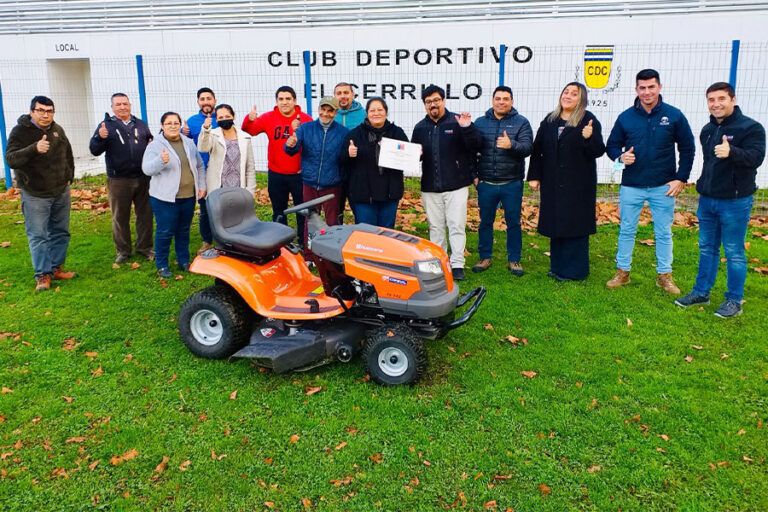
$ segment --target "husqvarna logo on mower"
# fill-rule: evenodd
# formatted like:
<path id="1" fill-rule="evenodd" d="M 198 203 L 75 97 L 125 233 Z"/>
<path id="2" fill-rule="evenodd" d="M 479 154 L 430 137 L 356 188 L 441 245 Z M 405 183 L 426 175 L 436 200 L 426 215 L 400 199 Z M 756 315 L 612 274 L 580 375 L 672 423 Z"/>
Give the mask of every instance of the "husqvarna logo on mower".
<path id="1" fill-rule="evenodd" d="M 357 243 L 355 247 L 357 249 L 375 252 L 379 253 L 383 253 L 383 249 L 368 246 L 358 243 Z"/>
<path id="2" fill-rule="evenodd" d="M 388 282 L 400 285 L 407 285 L 407 281 L 405 280 L 389 276 L 384 275 L 383 277 L 382 275 L 382 281 Z"/>

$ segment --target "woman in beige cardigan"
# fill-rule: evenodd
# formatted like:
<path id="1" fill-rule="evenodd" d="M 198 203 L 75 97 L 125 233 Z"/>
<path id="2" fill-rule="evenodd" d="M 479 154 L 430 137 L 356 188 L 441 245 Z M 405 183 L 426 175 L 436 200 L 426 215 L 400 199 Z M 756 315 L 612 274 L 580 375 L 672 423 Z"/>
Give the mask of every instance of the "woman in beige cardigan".
<path id="1" fill-rule="evenodd" d="M 251 136 L 234 126 L 234 112 L 231 106 L 225 104 L 221 104 L 216 107 L 216 117 L 218 128 L 211 129 L 212 119 L 208 117 L 202 126 L 197 145 L 199 152 L 209 152 L 209 159 L 206 180 L 208 193 L 220 187 L 234 186 L 245 188 L 253 194 L 255 190 L 255 174 L 254 159 L 251 144 Z"/>

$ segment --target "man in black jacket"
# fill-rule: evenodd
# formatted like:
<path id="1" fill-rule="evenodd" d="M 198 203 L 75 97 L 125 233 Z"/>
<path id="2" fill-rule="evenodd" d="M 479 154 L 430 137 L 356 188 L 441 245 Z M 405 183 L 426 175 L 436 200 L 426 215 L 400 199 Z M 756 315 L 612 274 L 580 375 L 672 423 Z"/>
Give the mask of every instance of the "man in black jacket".
<path id="1" fill-rule="evenodd" d="M 145 123 L 131 114 L 131 106 L 128 96 L 122 93 L 114 93 L 111 98 L 112 116 L 105 114 L 104 120 L 96 129 L 90 141 L 89 148 L 94 157 L 106 152 L 107 187 L 112 217 L 113 239 L 117 254 L 116 263 L 122 263 L 132 255 L 131 229 L 130 224 L 131 204 L 134 205 L 136 217 L 136 252 L 151 260 L 155 257 L 152 247 L 153 217 L 149 199 L 149 177 L 144 174 L 141 167 L 143 155 L 148 144 L 153 138 L 149 129 Z"/>
<path id="2" fill-rule="evenodd" d="M 504 209 L 507 230 L 506 235 L 507 265 L 512 275 L 523 276 L 523 270 L 520 263 L 522 244 L 520 216 L 525 170 L 525 159 L 532 153 L 533 135 L 529 121 L 517 112 L 513 105 L 512 90 L 506 86 L 500 86 L 495 89 L 492 100 L 492 107 L 475 123 L 482 136 L 482 143 L 479 153 L 476 183 L 480 216 L 478 251 L 480 260 L 472 269 L 475 273 L 488 270 L 492 262 L 493 226 L 499 201 Z"/>
<path id="3" fill-rule="evenodd" d="M 765 130 L 758 122 L 742 114 L 736 102 L 734 89 L 729 83 L 717 82 L 709 87 L 706 93 L 708 108 L 711 114 L 709 123 L 702 129 L 700 137 L 704 160 L 702 173 L 697 183 L 697 190 L 700 194 L 697 214 L 699 221 L 699 267 L 695 285 L 691 293 L 675 301 L 678 306 L 685 307 L 698 304 L 709 304 L 709 292 L 714 284 L 719 264 L 721 242 L 727 259 L 727 290 L 724 301 L 714 314 L 724 319 L 742 314 L 742 302 L 747 269 L 744 244 L 754 193 L 756 189 L 756 173 L 765 156 L 766 144 Z"/>
<path id="4" fill-rule="evenodd" d="M 414 126 L 412 141 L 422 145 L 422 175 L 421 182 L 422 198 L 429 224 L 431 240 L 447 251 L 446 232 L 447 227 L 451 253 L 450 258 L 454 280 L 465 280 L 464 272 L 466 236 L 465 232 L 468 194 L 468 187 L 473 181 L 475 156 L 480 144 L 480 133 L 474 125 L 468 112 L 462 112 L 460 116 L 446 110 L 444 103 L 445 91 L 436 85 L 429 85 L 422 94 L 427 115 Z"/>
<path id="5" fill-rule="evenodd" d="M 36 291 L 50 290 L 51 279 L 70 279 L 76 276 L 74 272 L 64 271 L 61 267 L 65 260 L 70 238 L 69 228 L 71 195 L 69 186 L 74 179 L 74 161 L 71 146 L 63 129 L 54 122 L 54 103 L 49 97 L 35 96 L 30 103 L 30 113 L 20 116 L 8 139 L 5 156 L 7 164 L 14 169 L 18 186 L 21 190 L 21 204 L 36 282 Z"/>

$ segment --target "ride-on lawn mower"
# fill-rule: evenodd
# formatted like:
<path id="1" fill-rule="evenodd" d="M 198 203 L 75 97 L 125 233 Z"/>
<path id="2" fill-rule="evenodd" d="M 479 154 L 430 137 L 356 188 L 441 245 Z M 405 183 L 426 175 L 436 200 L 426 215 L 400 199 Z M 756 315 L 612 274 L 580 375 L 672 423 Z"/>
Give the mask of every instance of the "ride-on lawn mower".
<path id="1" fill-rule="evenodd" d="M 481 286 L 460 297 L 458 287 L 453 281 L 448 257 L 438 245 L 415 236 L 367 224 L 327 226 L 316 207 L 334 196 L 329 195 L 289 208 L 284 214 L 299 212 L 308 217 L 308 247 L 316 261 L 319 278 L 310 271 L 298 246 L 292 243 L 295 231 L 281 223 L 260 221 L 255 215 L 253 196 L 243 188 L 223 188 L 213 191 L 206 200 L 216 246 L 194 259 L 189 271 L 215 277 L 215 285 L 194 293 L 181 307 L 178 324 L 185 344 L 197 356 L 208 358 L 247 357 L 277 373 L 305 370 L 334 361 L 349 362 L 361 348 L 365 368 L 376 383 L 388 385 L 417 383 L 428 363 L 423 339 L 436 339 L 467 322 L 482 303 L 487 291 Z M 474 298 L 472 304 L 460 318 L 454 319 L 454 311 Z"/>

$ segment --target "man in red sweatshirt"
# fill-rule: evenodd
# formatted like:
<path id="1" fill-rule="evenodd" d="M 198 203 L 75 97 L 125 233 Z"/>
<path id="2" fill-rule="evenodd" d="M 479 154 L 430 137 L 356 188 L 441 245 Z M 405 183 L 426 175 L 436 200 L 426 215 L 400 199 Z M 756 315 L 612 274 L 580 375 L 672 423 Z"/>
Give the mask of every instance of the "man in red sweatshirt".
<path id="1" fill-rule="evenodd" d="M 268 146 L 268 191 L 273 213 L 272 220 L 288 224 L 283 212 L 288 206 L 289 193 L 294 205 L 303 203 L 300 154 L 290 156 L 285 153 L 284 146 L 286 141 L 302 123 L 311 122 L 313 118 L 302 112 L 296 101 L 296 92 L 289 86 L 282 86 L 276 90 L 276 105 L 272 111 L 259 115 L 256 104 L 243 121 L 241 129 L 253 136 L 266 132 L 269 141 Z M 303 242 L 304 219 L 297 214 L 297 232 L 299 244 Z"/>

